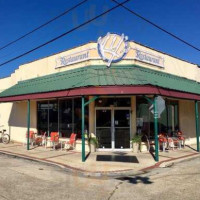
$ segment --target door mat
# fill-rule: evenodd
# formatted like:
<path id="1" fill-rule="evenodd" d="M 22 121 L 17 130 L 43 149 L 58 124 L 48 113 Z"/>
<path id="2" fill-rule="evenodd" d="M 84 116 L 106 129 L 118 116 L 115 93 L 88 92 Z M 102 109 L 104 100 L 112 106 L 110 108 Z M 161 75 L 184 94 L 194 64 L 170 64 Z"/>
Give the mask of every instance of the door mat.
<path id="1" fill-rule="evenodd" d="M 139 162 L 136 156 L 127 156 L 121 155 L 123 156 L 119 155 L 97 155 L 96 160 L 97 161 L 101 161 L 116 162 L 122 162 L 135 163 L 139 163 Z"/>

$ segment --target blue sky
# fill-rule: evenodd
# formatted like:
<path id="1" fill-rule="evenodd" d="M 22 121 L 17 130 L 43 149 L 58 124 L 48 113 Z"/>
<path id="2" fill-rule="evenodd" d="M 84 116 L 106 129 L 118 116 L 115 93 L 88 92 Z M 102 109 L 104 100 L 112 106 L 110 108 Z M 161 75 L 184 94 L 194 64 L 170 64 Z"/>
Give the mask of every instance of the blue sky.
<path id="1" fill-rule="evenodd" d="M 129 13 L 121 7 L 102 18 L 46 46 L 26 56 L 15 61 L 0 67 L 0 77 L 9 76 L 21 64 L 50 55 L 51 54 L 86 43 L 89 41 L 96 41 L 99 36 L 102 36 L 108 32 L 125 33 L 130 39 L 156 49 L 186 60 L 200 65 L 200 52 L 193 49 L 178 41 Z M 131 0 L 127 6 L 152 21 L 187 41 L 200 48 L 200 4 L 198 0 L 183 0 L 179 1 L 171 0 Z M 36 0 L 32 1 L 28 0 L 0 0 L 0 47 L 28 32 L 57 15 L 81 1 L 82 0 Z M 115 5 L 111 0 L 89 0 L 88 2 L 72 12 L 33 34 L 0 52 L 0 64 L 51 39 L 72 28 L 94 16 Z"/>

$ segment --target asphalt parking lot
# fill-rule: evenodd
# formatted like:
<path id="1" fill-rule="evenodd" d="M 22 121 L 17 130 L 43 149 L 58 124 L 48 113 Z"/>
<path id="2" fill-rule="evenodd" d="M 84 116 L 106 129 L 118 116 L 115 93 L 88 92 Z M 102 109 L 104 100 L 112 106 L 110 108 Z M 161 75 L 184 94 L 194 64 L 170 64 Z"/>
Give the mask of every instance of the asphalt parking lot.
<path id="1" fill-rule="evenodd" d="M 113 199 L 144 199 L 142 200 L 172 199 L 177 200 L 182 199 L 200 200 L 200 194 L 199 185 L 200 183 L 200 158 L 198 158 L 180 163 L 168 168 L 159 168 L 145 174 L 131 177 L 105 178 L 105 177 L 96 179 L 81 177 L 74 173 L 72 174 L 61 168 L 40 163 L 0 154 L 0 199 L 14 200 L 19 199 L 19 200 L 52 199 L 92 199 L 96 200 Z"/>

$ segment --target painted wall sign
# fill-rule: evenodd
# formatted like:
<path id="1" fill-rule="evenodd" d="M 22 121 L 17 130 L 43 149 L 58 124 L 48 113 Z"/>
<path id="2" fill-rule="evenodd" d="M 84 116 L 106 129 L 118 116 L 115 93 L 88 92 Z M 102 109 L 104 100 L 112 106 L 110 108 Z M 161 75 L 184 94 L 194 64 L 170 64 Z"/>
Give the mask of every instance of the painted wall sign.
<path id="1" fill-rule="evenodd" d="M 122 60 L 122 59 L 127 60 L 136 60 L 156 66 L 161 67 L 159 68 L 164 68 L 164 58 L 158 55 L 159 54 L 154 54 L 149 51 L 149 52 L 144 51 L 140 49 L 133 47 L 133 43 L 132 45 L 128 40 L 128 37 L 123 34 L 119 35 L 112 33 L 108 33 L 103 37 L 99 37 L 97 43 L 97 47 L 93 46 L 89 47 L 86 49 L 66 55 L 57 57 L 55 60 L 56 61 L 55 68 L 58 68 L 66 66 L 89 60 L 99 60 L 103 59 L 106 63 L 108 67 L 110 67 L 112 63 L 116 63 Z"/>
<path id="2" fill-rule="evenodd" d="M 164 68 L 164 58 L 156 55 L 154 55 L 148 52 L 142 51 L 138 49 L 135 49 L 136 51 L 135 59 L 140 61 L 148 63 L 154 65 L 158 66 L 162 68 Z"/>
<path id="3" fill-rule="evenodd" d="M 66 66 L 80 62 L 84 61 L 89 59 L 89 50 L 86 50 L 78 52 L 65 56 L 63 56 L 56 58 L 56 64 L 55 68 L 59 68 L 65 66 Z"/>
<path id="4" fill-rule="evenodd" d="M 115 63 L 118 62 L 124 58 L 129 50 L 128 37 L 123 34 L 121 36 L 116 34 L 107 33 L 107 35 L 103 37 L 99 37 L 98 40 L 97 46 L 99 55 L 106 63 L 107 61 L 107 66 L 110 67 L 111 63 Z"/>

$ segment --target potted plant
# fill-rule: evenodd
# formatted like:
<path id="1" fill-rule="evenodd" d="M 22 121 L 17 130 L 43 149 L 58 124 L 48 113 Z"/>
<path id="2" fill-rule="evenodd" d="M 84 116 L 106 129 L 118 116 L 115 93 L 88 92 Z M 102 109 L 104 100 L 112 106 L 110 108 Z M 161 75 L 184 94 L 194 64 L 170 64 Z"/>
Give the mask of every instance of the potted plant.
<path id="1" fill-rule="evenodd" d="M 96 137 L 90 137 L 89 140 L 89 145 L 91 154 L 92 152 L 96 152 L 96 149 L 98 145 L 98 142 Z"/>
<path id="2" fill-rule="evenodd" d="M 131 141 L 132 143 L 133 152 L 136 153 L 138 153 L 141 142 L 141 135 L 136 134 L 132 139 Z"/>

